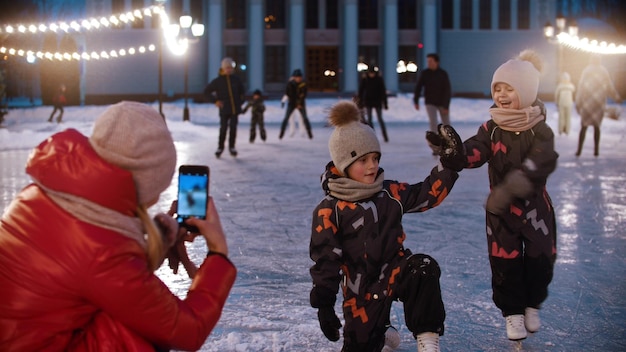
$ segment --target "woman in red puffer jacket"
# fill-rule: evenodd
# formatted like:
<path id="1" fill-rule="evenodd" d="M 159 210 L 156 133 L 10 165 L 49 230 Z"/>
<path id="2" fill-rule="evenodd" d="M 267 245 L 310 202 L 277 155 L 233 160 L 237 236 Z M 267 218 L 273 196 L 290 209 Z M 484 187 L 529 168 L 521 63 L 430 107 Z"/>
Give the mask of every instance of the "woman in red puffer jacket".
<path id="1" fill-rule="evenodd" d="M 89 138 L 72 129 L 54 135 L 42 143 L 31 153 L 26 170 L 34 182 L 22 190 L 3 215 L 0 224 L 0 351 L 98 351 L 102 350 L 151 351 L 164 349 L 195 350 L 200 348 L 217 322 L 236 276 L 236 269 L 227 257 L 228 250 L 219 217 L 211 200 L 208 205 L 207 220 L 190 219 L 189 224 L 197 227 L 207 243 L 209 254 L 195 274 L 185 300 L 178 299 L 153 272 L 168 254 L 171 266 L 177 260 L 188 260 L 181 240 L 175 241 L 178 228 L 171 217 L 161 214 L 155 219 L 164 231 L 164 237 L 145 209 L 157 202 L 159 194 L 169 186 L 176 167 L 176 153 L 171 136 L 161 116 L 153 109 L 140 103 L 122 102 L 107 109 L 95 122 L 93 133 Z"/>

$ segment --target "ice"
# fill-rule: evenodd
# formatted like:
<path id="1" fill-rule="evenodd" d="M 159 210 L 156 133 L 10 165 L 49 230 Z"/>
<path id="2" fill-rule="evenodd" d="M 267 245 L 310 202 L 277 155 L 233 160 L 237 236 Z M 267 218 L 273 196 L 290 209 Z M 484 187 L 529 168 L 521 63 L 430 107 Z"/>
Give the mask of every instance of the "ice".
<path id="1" fill-rule="evenodd" d="M 178 151 L 178 164 L 208 164 L 211 169 L 210 193 L 214 198 L 228 236 L 231 258 L 239 270 L 238 278 L 217 326 L 203 347 L 202 351 L 339 351 L 342 344 L 329 342 L 320 331 L 315 312 L 308 304 L 310 286 L 308 249 L 312 211 L 323 196 L 318 178 L 329 158 L 327 143 L 331 130 L 325 126 L 325 111 L 340 98 L 307 100 L 308 114 L 313 126 L 314 140 L 295 134 L 278 140 L 279 125 L 285 115 L 278 100 L 266 101 L 267 142 L 248 143 L 250 114 L 240 116 L 236 159 L 226 154 L 217 160 L 213 154 L 217 146 L 218 121 L 216 108 L 209 104 L 190 104 L 191 123 L 182 121 L 182 101 L 162 105 Z M 549 296 L 541 309 L 542 329 L 522 342 L 522 351 L 624 351 L 626 347 L 626 195 L 623 188 L 626 183 L 626 122 L 604 119 L 599 157 L 593 157 L 593 135 L 589 130 L 582 156 L 574 157 L 581 120 L 574 111 L 571 134 L 555 136 L 556 148 L 560 155 L 558 168 L 549 178 L 547 187 L 555 206 L 558 224 L 558 258 Z M 406 246 L 414 252 L 428 253 L 438 261 L 442 269 L 441 285 L 447 314 L 445 335 L 441 339 L 442 351 L 513 351 L 518 347 L 506 339 L 504 320 L 491 300 L 490 273 L 486 246 L 483 204 L 488 193 L 487 166 L 480 169 L 464 170 L 448 198 L 437 208 L 424 213 L 405 215 Z M 67 107 L 62 124 L 46 123 L 52 107 L 37 107 L 12 110 L 0 131 L 0 209 L 6 209 L 10 201 L 29 180 L 22 170 L 30 149 L 55 132 L 71 127 L 89 135 L 93 121 L 106 106 Z M 390 142 L 383 143 L 381 164 L 387 178 L 412 182 L 420 182 L 436 163 L 423 137 L 428 125 L 425 110 L 415 111 L 410 94 L 389 98 L 389 110 L 384 111 Z M 463 139 L 471 137 L 488 117 L 489 100 L 454 98 L 451 105 L 451 120 Z M 404 324 L 402 306 L 394 303 L 390 319 L 401 334 L 402 341 L 398 351 L 416 351 L 415 342 Z M 177 295 L 183 298 L 190 283 L 184 272 L 175 275 L 162 267 L 157 273 Z M 165 210 L 176 196 L 176 178 L 152 211 Z M 205 255 L 205 244 L 199 239 L 190 246 L 191 257 L 198 264 Z M 557 117 L 554 104 L 547 103 L 549 124 L 556 131 Z M 375 124 L 376 133 L 381 137 L 379 126 Z"/>

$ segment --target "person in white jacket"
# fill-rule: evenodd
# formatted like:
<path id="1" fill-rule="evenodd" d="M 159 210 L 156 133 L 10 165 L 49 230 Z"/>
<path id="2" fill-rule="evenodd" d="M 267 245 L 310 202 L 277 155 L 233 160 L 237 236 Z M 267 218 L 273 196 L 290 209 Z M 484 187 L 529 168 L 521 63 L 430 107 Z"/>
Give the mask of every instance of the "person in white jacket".
<path id="1" fill-rule="evenodd" d="M 571 115 L 574 99 L 575 86 L 571 81 L 569 73 L 563 72 L 560 77 L 560 81 L 556 88 L 555 95 L 555 104 L 557 105 L 559 117 L 558 120 L 558 129 L 559 135 L 564 133 L 564 134 L 568 135 L 571 127 Z"/>

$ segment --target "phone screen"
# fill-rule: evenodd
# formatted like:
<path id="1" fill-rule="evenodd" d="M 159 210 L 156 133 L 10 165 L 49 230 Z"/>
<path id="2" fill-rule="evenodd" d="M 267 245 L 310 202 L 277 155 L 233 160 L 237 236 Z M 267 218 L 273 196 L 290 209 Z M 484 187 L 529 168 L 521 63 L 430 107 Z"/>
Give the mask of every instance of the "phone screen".
<path id="1" fill-rule="evenodd" d="M 194 217 L 202 219 L 206 219 L 206 213 L 208 197 L 208 191 L 209 177 L 208 168 L 204 166 L 182 166 L 179 170 L 179 176 L 177 217 L 177 221 L 182 224 L 184 220 L 190 217 Z"/>

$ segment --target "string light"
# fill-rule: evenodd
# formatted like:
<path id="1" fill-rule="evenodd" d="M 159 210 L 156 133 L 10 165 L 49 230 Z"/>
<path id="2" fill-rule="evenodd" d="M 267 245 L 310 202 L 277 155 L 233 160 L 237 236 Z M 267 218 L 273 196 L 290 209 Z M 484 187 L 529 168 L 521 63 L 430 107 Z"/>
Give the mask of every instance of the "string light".
<path id="1" fill-rule="evenodd" d="M 69 24 L 65 22 L 55 22 L 48 24 L 29 24 L 5 25 L 0 28 L 0 33 L 6 33 L 11 34 L 18 33 L 25 33 L 29 32 L 33 34 L 39 33 L 43 33 L 49 30 L 53 32 L 60 30 L 67 32 L 73 31 L 78 32 L 84 31 L 97 30 L 103 27 L 116 26 L 122 23 L 128 23 L 140 19 L 161 13 L 165 13 L 157 6 L 151 6 L 141 9 L 137 9 L 109 17 L 93 18 L 71 21 Z"/>
<path id="2" fill-rule="evenodd" d="M 118 49 L 119 50 L 102 51 L 99 53 L 94 51 L 90 53 L 86 52 L 79 53 L 75 52 L 71 53 L 67 52 L 48 52 L 27 50 L 12 48 L 0 47 L 0 53 L 15 56 L 26 57 L 30 59 L 34 58 L 63 61 L 77 60 L 106 59 L 118 58 L 127 55 L 133 55 L 137 53 L 142 54 L 155 51 L 156 47 L 153 43 L 147 46 L 143 46 Z"/>
<path id="3" fill-rule="evenodd" d="M 587 38 L 580 38 L 577 36 L 573 36 L 568 33 L 562 32 L 557 35 L 558 42 L 573 49 L 599 54 L 626 54 L 626 45 L 617 45 L 614 43 L 608 43 L 604 41 L 600 42 L 596 40 L 590 40 Z"/>
<path id="4" fill-rule="evenodd" d="M 68 22 L 60 21 L 47 24 L 29 24 L 5 25 L 0 28 L 0 33 L 13 34 L 19 33 L 24 34 L 36 34 L 50 31 L 56 33 L 60 31 L 67 33 L 72 31 L 76 32 L 96 30 L 131 22 L 146 17 L 159 16 L 161 27 L 166 44 L 172 53 L 176 55 L 183 55 L 190 45 L 187 39 L 178 39 L 178 33 L 173 33 L 167 13 L 159 6 L 151 6 L 107 17 L 82 19 Z M 119 58 L 128 55 L 143 54 L 156 51 L 156 45 L 151 44 L 136 47 L 124 48 L 113 50 L 97 52 L 75 52 L 71 53 L 34 51 L 14 48 L 0 47 L 0 53 L 15 56 L 26 56 L 28 60 L 43 59 L 64 61 L 75 60 L 93 60 Z"/>

